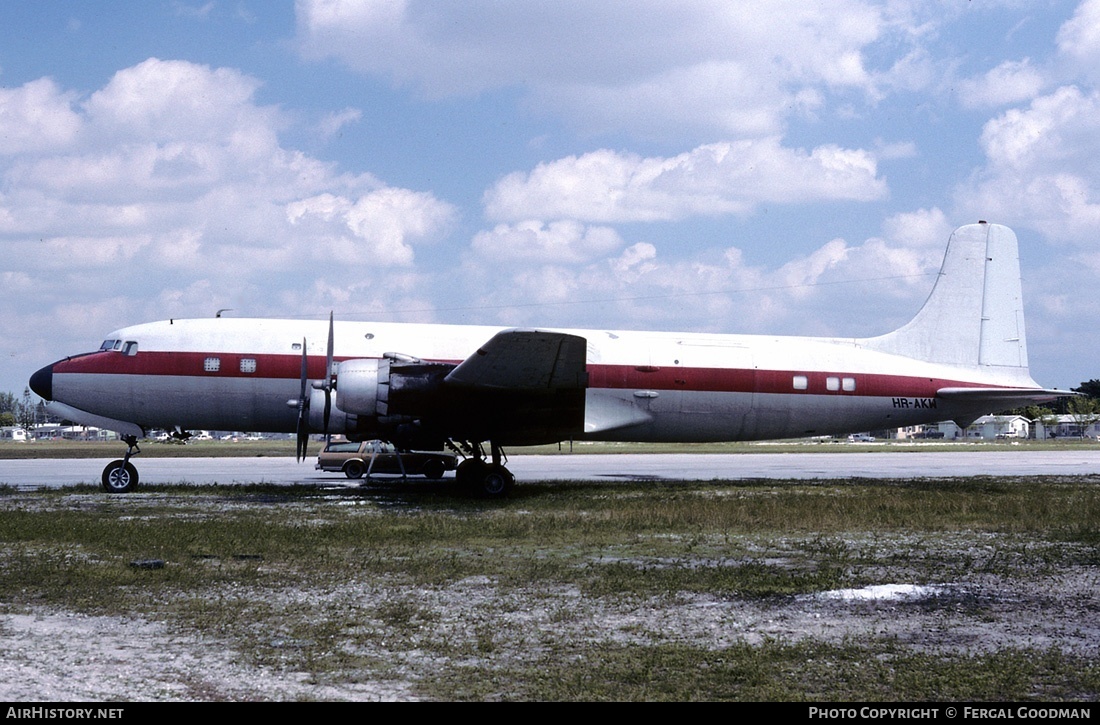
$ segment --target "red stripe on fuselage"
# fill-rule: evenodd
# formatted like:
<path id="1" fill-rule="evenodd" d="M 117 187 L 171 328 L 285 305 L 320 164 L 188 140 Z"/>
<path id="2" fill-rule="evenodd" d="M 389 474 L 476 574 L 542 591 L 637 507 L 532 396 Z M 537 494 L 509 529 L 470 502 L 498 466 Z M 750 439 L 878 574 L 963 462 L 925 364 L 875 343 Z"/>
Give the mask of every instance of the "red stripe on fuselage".
<path id="1" fill-rule="evenodd" d="M 934 398 L 938 389 L 946 387 L 989 387 L 962 380 L 836 371 L 770 370 L 612 365 L 588 365 L 589 387 L 595 389 L 638 389 L 775 394 Z M 143 351 L 133 356 L 111 351 L 95 353 L 60 361 L 52 366 L 55 376 L 68 373 L 149 376 L 174 376 L 228 378 L 300 379 L 301 357 L 295 355 Z M 325 358 L 318 356 L 309 356 L 307 377 L 312 380 L 323 378 L 325 373 Z M 830 377 L 855 379 L 855 391 L 828 390 L 826 380 Z M 794 389 L 793 377 L 806 376 L 808 384 L 805 389 Z M 241 360 L 255 360 L 255 372 L 242 372 Z M 218 358 L 220 367 L 215 371 L 204 370 L 208 358 Z"/>

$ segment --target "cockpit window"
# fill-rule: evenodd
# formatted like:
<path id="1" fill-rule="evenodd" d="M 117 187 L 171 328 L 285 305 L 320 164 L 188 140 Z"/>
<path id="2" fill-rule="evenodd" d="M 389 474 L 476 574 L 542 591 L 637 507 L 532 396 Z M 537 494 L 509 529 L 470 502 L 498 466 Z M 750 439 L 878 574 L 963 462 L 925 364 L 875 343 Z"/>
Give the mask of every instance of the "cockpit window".
<path id="1" fill-rule="evenodd" d="M 99 350 L 102 351 L 118 351 L 130 356 L 136 355 L 138 349 L 136 341 L 124 341 L 120 339 L 108 339 L 104 341 Z"/>

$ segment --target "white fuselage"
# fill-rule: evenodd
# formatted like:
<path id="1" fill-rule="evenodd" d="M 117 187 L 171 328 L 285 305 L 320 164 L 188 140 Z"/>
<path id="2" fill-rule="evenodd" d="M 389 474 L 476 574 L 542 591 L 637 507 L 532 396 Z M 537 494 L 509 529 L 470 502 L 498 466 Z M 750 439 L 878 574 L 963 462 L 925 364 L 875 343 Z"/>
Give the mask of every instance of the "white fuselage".
<path id="1" fill-rule="evenodd" d="M 936 364 L 867 348 L 864 340 L 599 330 L 560 330 L 587 340 L 587 379 L 583 430 L 572 437 L 599 440 L 662 441 L 735 441 L 836 434 L 895 427 L 979 415 L 972 404 L 937 398 L 937 390 L 955 387 L 1005 387 L 1034 385 L 1019 369 Z M 324 379 L 328 322 L 223 318 L 153 322 L 120 329 L 109 336 L 117 348 L 61 360 L 52 366 L 52 399 L 79 411 L 140 427 L 294 432 L 298 415 L 293 403 L 299 396 L 303 339 L 308 357 L 308 378 Z M 393 352 L 425 361 L 458 364 L 503 329 L 495 327 L 337 321 L 334 326 L 334 360 L 375 359 Z"/>

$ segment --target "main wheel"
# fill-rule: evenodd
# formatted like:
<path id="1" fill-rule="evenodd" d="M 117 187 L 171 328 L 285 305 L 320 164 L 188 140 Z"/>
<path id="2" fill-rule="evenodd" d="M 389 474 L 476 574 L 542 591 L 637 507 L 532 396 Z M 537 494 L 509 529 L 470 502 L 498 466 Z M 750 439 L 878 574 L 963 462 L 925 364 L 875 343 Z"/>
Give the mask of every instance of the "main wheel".
<path id="1" fill-rule="evenodd" d="M 467 458 L 457 465 L 456 472 L 456 480 L 460 485 L 473 487 L 480 485 L 488 466 L 485 462 L 475 458 Z"/>
<path id="2" fill-rule="evenodd" d="M 137 487 L 139 480 L 138 472 L 132 464 L 119 459 L 111 462 L 104 468 L 101 479 L 103 490 L 109 493 L 128 493 Z"/>
<path id="3" fill-rule="evenodd" d="M 488 466 L 483 476 L 481 483 L 481 493 L 488 497 L 495 498 L 506 496 L 510 491 L 514 484 L 515 480 L 514 476 L 507 468 L 502 465 Z"/>
<path id="4" fill-rule="evenodd" d="M 365 471 L 365 465 L 360 461 L 353 460 L 347 463 L 344 468 L 344 472 L 347 478 L 352 479 L 358 479 L 362 477 Z"/>

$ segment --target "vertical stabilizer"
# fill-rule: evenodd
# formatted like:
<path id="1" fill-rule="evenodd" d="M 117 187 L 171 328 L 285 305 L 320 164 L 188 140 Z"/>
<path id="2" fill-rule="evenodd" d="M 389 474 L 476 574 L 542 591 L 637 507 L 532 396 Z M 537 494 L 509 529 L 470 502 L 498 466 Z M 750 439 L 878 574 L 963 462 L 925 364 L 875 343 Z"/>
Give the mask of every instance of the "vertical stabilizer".
<path id="1" fill-rule="evenodd" d="M 1017 238 L 1009 227 L 981 222 L 959 228 L 951 235 L 943 264 L 929 298 L 915 317 L 907 324 L 891 333 L 863 341 L 868 348 L 932 362 L 955 365 L 1027 369 L 1027 359 Z"/>

